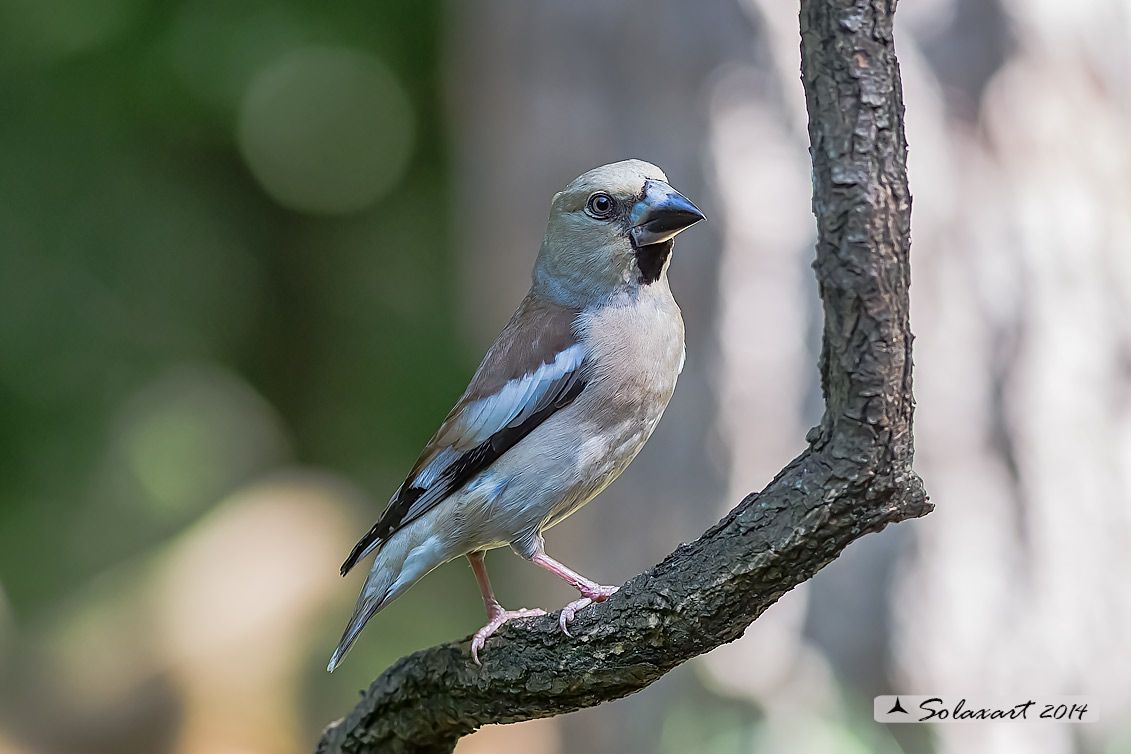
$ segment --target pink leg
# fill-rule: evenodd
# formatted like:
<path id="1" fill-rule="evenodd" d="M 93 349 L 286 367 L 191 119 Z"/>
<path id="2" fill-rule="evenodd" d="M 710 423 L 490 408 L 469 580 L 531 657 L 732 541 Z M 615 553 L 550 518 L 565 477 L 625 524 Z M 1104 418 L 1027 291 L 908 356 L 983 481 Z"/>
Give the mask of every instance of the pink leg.
<path id="1" fill-rule="evenodd" d="M 470 562 L 482 595 L 488 618 L 487 624 L 476 633 L 472 640 L 471 651 L 473 659 L 477 665 L 481 665 L 478 654 L 480 650 L 484 648 L 485 640 L 510 619 L 546 615 L 545 611 L 538 609 L 523 609 L 512 611 L 505 611 L 496 599 L 485 568 L 483 552 L 475 552 L 466 555 Z"/>
<path id="2" fill-rule="evenodd" d="M 530 559 L 536 564 L 555 574 L 580 592 L 583 597 L 570 603 L 561 610 L 559 624 L 563 632 L 568 636 L 572 636 L 569 632 L 567 626 L 573 619 L 577 611 L 593 603 L 599 603 L 606 600 L 620 588 L 615 586 L 604 586 L 585 578 L 573 570 L 551 558 L 541 549 Z"/>

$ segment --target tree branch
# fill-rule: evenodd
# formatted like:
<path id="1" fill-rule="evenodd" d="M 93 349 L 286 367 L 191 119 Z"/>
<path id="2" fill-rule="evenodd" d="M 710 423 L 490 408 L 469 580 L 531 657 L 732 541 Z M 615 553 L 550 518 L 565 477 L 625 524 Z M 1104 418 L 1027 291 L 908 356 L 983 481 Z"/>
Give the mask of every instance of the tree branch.
<path id="1" fill-rule="evenodd" d="M 396 662 L 374 682 L 352 713 L 325 730 L 317 752 L 450 752 L 458 739 L 485 724 L 515 722 L 578 710 L 639 691 L 681 663 L 736 638 L 773 602 L 838 556 L 849 543 L 892 522 L 926 514 L 932 508 L 912 467 L 911 337 L 908 315 L 910 197 L 907 185 L 902 93 L 891 33 L 895 0 L 803 0 L 801 11 L 802 63 L 814 173 L 813 207 L 818 227 L 816 270 L 825 316 L 820 368 L 826 409 L 822 422 L 806 436 L 810 447 L 778 474 L 762 493 L 752 494 L 694 543 L 683 545 L 655 567 L 629 581 L 613 598 L 580 613 L 572 626 L 575 639 L 562 635 L 553 616 L 506 626 L 496 635 L 480 669 L 471 662 L 466 640 L 417 652 Z"/>

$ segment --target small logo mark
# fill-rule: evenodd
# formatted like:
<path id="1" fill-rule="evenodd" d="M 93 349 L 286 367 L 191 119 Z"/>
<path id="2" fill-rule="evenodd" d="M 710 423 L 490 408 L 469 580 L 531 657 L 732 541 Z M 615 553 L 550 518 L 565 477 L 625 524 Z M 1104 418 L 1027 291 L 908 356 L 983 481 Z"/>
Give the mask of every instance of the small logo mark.
<path id="1" fill-rule="evenodd" d="M 888 714 L 896 713 L 897 712 L 905 714 L 910 714 L 902 705 L 898 696 L 897 696 L 895 700 L 895 704 L 893 706 L 888 712 Z"/>

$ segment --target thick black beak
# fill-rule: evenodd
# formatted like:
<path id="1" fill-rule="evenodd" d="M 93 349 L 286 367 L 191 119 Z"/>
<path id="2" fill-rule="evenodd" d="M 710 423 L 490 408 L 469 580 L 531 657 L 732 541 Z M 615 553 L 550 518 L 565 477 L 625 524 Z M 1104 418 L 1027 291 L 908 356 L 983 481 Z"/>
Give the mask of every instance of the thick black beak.
<path id="1" fill-rule="evenodd" d="M 660 243 L 669 240 L 683 230 L 704 219 L 704 214 L 685 197 L 663 181 L 650 179 L 645 182 L 644 197 L 634 205 L 630 216 L 632 224 L 631 235 L 637 247 Z"/>

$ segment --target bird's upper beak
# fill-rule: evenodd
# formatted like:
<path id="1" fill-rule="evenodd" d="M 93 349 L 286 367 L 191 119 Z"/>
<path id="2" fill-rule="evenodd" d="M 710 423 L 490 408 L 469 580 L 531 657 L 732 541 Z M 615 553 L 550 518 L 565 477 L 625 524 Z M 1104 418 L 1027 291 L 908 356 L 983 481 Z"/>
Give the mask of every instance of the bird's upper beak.
<path id="1" fill-rule="evenodd" d="M 669 240 L 683 230 L 705 218 L 704 214 L 685 197 L 664 181 L 650 179 L 645 182 L 644 196 L 633 206 L 630 217 L 632 223 L 631 234 L 636 246 L 644 246 L 663 242 Z"/>

